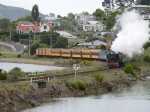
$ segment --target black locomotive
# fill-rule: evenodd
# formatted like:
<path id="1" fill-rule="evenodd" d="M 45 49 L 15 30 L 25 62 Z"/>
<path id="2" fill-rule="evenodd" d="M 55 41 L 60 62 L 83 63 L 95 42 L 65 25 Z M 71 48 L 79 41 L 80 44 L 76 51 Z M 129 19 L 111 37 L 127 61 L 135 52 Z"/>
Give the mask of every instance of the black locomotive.
<path id="1" fill-rule="evenodd" d="M 117 53 L 113 51 L 109 50 L 103 50 L 102 52 L 101 50 L 100 57 L 98 57 L 102 60 L 106 61 L 109 68 L 119 68 L 123 66 L 125 62 L 124 61 L 124 55 L 121 53 Z"/>

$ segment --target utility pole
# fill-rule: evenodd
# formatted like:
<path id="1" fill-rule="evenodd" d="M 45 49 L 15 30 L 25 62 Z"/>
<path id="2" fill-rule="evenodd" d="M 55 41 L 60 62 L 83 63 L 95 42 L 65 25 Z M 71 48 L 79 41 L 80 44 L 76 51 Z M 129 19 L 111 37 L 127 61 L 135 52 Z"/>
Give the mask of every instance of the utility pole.
<path id="1" fill-rule="evenodd" d="M 52 42 L 53 40 L 51 35 L 51 37 L 51 48 L 53 48 Z"/>
<path id="2" fill-rule="evenodd" d="M 11 42 L 12 32 L 11 34 L 12 26 L 10 24 L 9 29 L 9 38 Z"/>
<path id="3" fill-rule="evenodd" d="M 9 35 L 10 37 L 10 42 L 11 40 L 12 34 L 10 29 Z"/>
<path id="4" fill-rule="evenodd" d="M 31 56 L 31 36 L 29 32 L 29 40 L 28 51 L 28 55 Z"/>
<path id="5" fill-rule="evenodd" d="M 52 45 L 52 37 L 51 32 L 49 36 L 49 40 L 50 48 L 54 47 Z"/>

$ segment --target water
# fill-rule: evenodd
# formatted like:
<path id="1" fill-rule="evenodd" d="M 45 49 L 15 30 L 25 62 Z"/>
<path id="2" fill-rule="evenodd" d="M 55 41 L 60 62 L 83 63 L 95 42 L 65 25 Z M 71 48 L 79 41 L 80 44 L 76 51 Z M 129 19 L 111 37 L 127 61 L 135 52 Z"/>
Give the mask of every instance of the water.
<path id="1" fill-rule="evenodd" d="M 58 99 L 58 102 L 46 104 L 40 107 L 35 108 L 24 111 L 25 112 L 150 112 L 150 88 L 146 88 L 142 86 L 140 88 L 138 84 L 138 86 L 136 86 L 130 90 L 122 93 L 116 94 L 116 93 L 104 95 L 102 96 L 96 96 L 80 98 L 64 98 Z"/>
<path id="2" fill-rule="evenodd" d="M 28 64 L 18 63 L 14 63 L 0 62 L 0 69 L 2 69 L 6 71 L 10 71 L 12 69 L 16 67 L 20 68 L 25 72 L 41 72 L 51 70 L 61 70 L 64 68 L 62 67 L 51 66 L 41 65 Z"/>

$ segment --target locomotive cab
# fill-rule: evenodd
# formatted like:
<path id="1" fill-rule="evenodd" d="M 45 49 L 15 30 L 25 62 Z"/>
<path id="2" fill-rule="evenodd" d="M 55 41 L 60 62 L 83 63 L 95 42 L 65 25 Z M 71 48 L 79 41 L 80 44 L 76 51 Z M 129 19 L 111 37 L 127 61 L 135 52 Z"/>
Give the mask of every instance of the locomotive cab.
<path id="1" fill-rule="evenodd" d="M 123 55 L 120 53 L 116 53 L 113 51 L 108 51 L 107 56 L 107 63 L 109 68 L 119 68 L 123 66 Z"/>

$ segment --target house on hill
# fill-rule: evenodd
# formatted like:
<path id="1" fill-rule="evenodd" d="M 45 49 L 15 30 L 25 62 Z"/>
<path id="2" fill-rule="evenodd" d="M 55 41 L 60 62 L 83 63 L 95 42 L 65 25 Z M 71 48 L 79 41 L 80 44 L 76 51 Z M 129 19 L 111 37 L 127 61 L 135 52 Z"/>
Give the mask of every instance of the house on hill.
<path id="1" fill-rule="evenodd" d="M 35 33 L 44 32 L 48 32 L 52 30 L 53 24 L 50 22 L 42 22 L 38 24 L 34 24 L 30 22 L 19 22 L 16 27 L 16 30 L 19 34 L 24 33 L 31 33 L 29 32 Z"/>
<path id="2" fill-rule="evenodd" d="M 77 46 L 83 48 L 96 48 L 100 46 L 107 46 L 107 43 L 104 41 L 98 39 L 96 40 L 95 40 L 88 42 L 79 43 Z"/>
<path id="3" fill-rule="evenodd" d="M 97 21 L 88 21 L 86 25 L 85 23 L 83 26 L 83 31 L 87 32 L 89 31 L 98 32 L 96 31 L 100 32 L 98 31 L 103 31 L 104 27 L 104 26 L 101 22 Z"/>
<path id="4" fill-rule="evenodd" d="M 28 22 L 22 21 L 24 22 L 19 22 L 16 27 L 16 30 L 19 34 L 24 33 L 28 33 L 32 32 L 35 33 L 40 32 L 39 27 L 39 26 L 32 24 L 34 23 Z"/>

